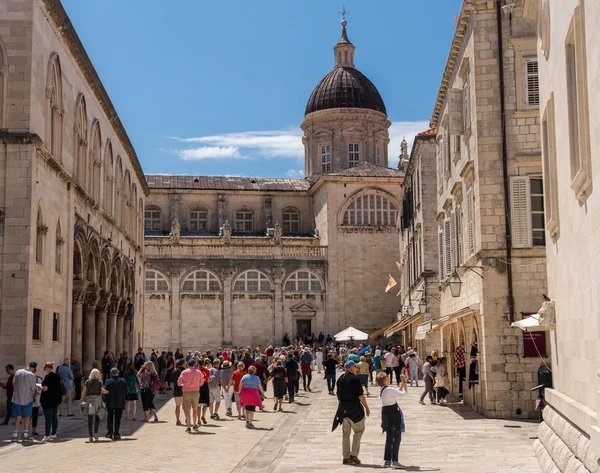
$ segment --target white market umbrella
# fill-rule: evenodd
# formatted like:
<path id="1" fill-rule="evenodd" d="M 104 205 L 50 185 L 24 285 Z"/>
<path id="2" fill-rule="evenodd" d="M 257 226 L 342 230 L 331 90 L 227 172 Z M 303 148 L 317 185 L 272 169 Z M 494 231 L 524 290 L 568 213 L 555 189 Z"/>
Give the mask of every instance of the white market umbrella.
<path id="1" fill-rule="evenodd" d="M 334 337 L 336 341 L 359 340 L 368 340 L 368 334 L 357 329 L 353 327 L 349 327 L 335 335 Z"/>

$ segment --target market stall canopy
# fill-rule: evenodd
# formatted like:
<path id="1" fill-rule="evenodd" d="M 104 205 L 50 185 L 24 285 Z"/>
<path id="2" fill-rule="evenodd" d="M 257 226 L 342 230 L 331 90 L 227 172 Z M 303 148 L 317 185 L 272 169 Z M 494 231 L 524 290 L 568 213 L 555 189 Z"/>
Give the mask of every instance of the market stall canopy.
<path id="1" fill-rule="evenodd" d="M 391 324 L 376 331 L 369 334 L 369 340 L 371 340 L 379 336 L 384 334 L 387 330 L 396 324 L 398 322 L 392 322 Z"/>
<path id="2" fill-rule="evenodd" d="M 425 322 L 427 323 L 420 324 L 417 328 L 415 336 L 416 341 L 417 340 L 423 340 L 426 338 L 426 334 L 431 330 L 432 330 L 432 326 L 431 322 Z"/>
<path id="3" fill-rule="evenodd" d="M 368 334 L 357 329 L 353 327 L 349 327 L 335 335 L 334 337 L 336 341 L 359 340 L 367 340 L 369 336 Z"/>

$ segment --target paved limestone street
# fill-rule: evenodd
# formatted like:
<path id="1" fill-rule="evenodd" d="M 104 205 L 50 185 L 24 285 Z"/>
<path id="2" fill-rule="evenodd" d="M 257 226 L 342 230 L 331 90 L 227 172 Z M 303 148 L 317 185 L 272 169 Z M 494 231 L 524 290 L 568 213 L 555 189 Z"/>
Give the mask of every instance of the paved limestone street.
<path id="1" fill-rule="evenodd" d="M 364 470 L 382 468 L 384 438 L 380 428 L 380 402 L 376 395 L 367 399 L 372 410 L 362 442 L 360 457 L 363 464 L 359 467 L 341 465 L 341 427 L 331 434 L 331 426 L 337 402 L 335 397 L 328 396 L 323 378 L 315 373 L 313 392 L 305 396 L 302 390 L 296 404 L 284 404 L 284 413 L 273 413 L 270 398 L 265 404 L 267 412 L 256 414 L 256 431 L 244 429 L 244 422 L 233 418 L 212 420 L 195 435 L 186 434 L 183 427 L 176 427 L 174 417 L 174 403 L 171 394 L 159 395 L 159 423 L 141 424 L 139 420 L 141 413 L 137 414 L 138 421 L 124 421 L 122 441 L 112 442 L 103 438 L 96 444 L 87 444 L 87 430 L 81 418 L 59 417 L 59 441 L 45 444 L 14 444 L 10 442 L 11 426 L 0 426 L 0 469 L 2 473 L 54 472 L 75 471 L 87 473 L 105 473 L 120 465 L 128 472 L 184 473 L 201 471 L 246 473 L 251 472 L 285 473 L 322 471 L 346 472 L 358 467 Z M 405 414 L 407 433 L 403 436 L 399 462 L 406 467 L 405 471 L 429 471 L 445 473 L 540 473 L 539 468 L 531 447 L 538 423 L 483 418 L 464 405 L 453 404 L 449 407 L 418 404 L 421 388 L 409 389 L 409 395 L 399 400 Z M 43 416 L 37 430 L 43 434 Z M 105 420 L 101 425 L 100 435 L 105 434 Z M 378 394 L 378 388 L 373 387 L 370 392 Z"/>

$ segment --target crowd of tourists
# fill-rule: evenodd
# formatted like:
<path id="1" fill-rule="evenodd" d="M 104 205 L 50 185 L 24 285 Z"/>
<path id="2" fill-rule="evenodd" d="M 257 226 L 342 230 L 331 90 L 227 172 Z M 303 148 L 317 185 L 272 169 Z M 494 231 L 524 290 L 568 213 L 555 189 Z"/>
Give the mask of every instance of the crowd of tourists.
<path id="1" fill-rule="evenodd" d="M 244 420 L 246 428 L 253 429 L 256 412 L 265 410 L 268 387 L 271 391 L 273 411 L 283 411 L 283 403 L 294 403 L 301 388 L 310 393 L 314 372 L 325 376 L 329 396 L 336 396 L 339 402 L 333 426 L 342 425 L 343 464 L 358 465 L 361 438 L 365 428 L 365 417 L 371 414 L 366 400 L 371 394 L 368 387 L 379 386 L 382 405 L 382 428 L 386 435 L 384 467 L 399 468 L 398 457 L 401 435 L 404 431 L 404 418 L 395 398 L 406 394 L 408 385 L 418 387 L 420 370 L 425 387 L 419 402 L 429 395 L 430 403 L 446 404 L 448 377 L 446 360 L 435 351 L 422 362 L 416 350 L 410 348 L 337 344 L 321 333 L 318 337 L 298 337 L 291 342 L 286 333 L 282 346 L 219 348 L 214 354 L 210 351 L 152 351 L 148 357 L 141 347 L 131 359 L 125 351 L 118 358 L 107 351 L 101 359 L 93 362 L 91 371 L 84 383 L 81 362 L 75 358 L 65 359 L 58 367 L 51 361 L 43 365 L 44 377 L 37 373 L 38 364 L 33 360 L 25 368 L 17 370 L 11 365 L 6 366 L 8 381 L 0 386 L 6 389 L 8 402 L 5 425 L 14 417 L 12 441 L 19 441 L 19 427 L 23 423 L 22 441 L 27 442 L 38 436 L 37 423 L 41 406 L 45 420 L 45 432 L 41 442 L 56 440 L 60 416 L 72 417 L 73 401 L 87 420 L 89 442 L 98 441 L 100 422 L 107 412 L 107 438 L 116 441 L 121 439 L 120 429 L 122 418 L 135 421 L 138 400 L 142 405 L 142 422 L 159 422 L 155 401 L 156 394 L 171 393 L 174 399 L 176 423 L 190 433 L 197 431 L 208 422 L 206 416 L 218 421 L 224 403 L 224 415 Z"/>

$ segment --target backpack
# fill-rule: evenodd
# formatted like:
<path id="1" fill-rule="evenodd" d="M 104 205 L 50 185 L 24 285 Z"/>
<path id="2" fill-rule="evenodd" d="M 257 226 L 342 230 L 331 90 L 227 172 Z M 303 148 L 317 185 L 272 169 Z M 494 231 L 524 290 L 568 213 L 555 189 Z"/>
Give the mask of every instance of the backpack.
<path id="1" fill-rule="evenodd" d="M 56 374 L 59 376 L 60 380 L 60 386 L 61 396 L 65 396 L 67 393 L 68 392 L 61 377 L 59 373 L 60 366 L 59 366 L 56 371 Z"/>
<path id="2" fill-rule="evenodd" d="M 279 380 L 283 379 L 283 370 L 275 370 L 275 372 L 273 375 L 273 379 L 275 380 Z"/>

